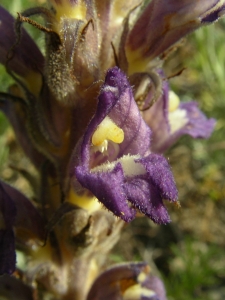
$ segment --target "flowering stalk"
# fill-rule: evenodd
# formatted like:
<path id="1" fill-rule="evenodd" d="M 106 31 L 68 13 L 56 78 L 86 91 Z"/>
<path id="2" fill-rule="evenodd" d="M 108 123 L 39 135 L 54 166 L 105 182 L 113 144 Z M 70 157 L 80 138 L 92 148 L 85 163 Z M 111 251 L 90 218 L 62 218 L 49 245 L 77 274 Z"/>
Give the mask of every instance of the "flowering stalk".
<path id="1" fill-rule="evenodd" d="M 57 0 L 48 0 L 48 8 L 36 7 L 19 14 L 16 22 L 4 8 L 0 6 L 0 61 L 15 81 L 14 85 L 10 86 L 7 93 L 0 93 L 0 107 L 10 121 L 20 144 L 39 174 L 37 178 L 38 192 L 33 203 L 18 191 L 4 182 L 0 183 L 0 274 L 15 274 L 16 267 L 15 248 L 19 247 L 27 254 L 29 260 L 20 280 L 6 275 L 0 278 L 0 293 L 6 294 L 3 282 L 7 281 L 14 297 L 19 289 L 23 299 L 85 299 L 89 300 L 114 299 L 136 299 L 165 300 L 166 296 L 162 282 L 151 274 L 145 263 L 130 263 L 107 268 L 106 256 L 117 241 L 124 223 L 133 220 L 139 214 L 143 214 L 158 224 L 167 224 L 171 220 L 163 201 L 178 202 L 178 194 L 171 170 L 167 160 L 162 154 L 183 134 L 188 134 L 196 138 L 208 138 L 213 130 L 216 121 L 205 117 L 194 102 L 180 104 L 179 98 L 171 92 L 162 70 L 163 60 L 181 38 L 202 25 L 214 22 L 224 13 L 225 1 L 163 0 L 142 1 Z M 46 41 L 45 58 L 22 26 L 23 21 L 29 23 L 44 33 Z M 33 15 L 42 15 L 46 25 L 41 25 L 31 19 Z"/>

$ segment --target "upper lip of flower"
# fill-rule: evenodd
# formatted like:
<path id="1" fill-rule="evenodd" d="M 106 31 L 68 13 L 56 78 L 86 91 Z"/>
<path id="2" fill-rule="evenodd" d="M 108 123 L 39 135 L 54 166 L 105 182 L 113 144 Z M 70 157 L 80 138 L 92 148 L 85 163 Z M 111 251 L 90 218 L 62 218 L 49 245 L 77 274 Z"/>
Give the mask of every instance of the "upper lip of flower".
<path id="1" fill-rule="evenodd" d="M 122 294 L 124 299 L 129 299 L 135 297 L 135 299 L 155 299 L 166 300 L 166 293 L 162 282 L 159 278 L 152 275 L 148 266 L 144 263 L 140 262 L 137 263 L 127 263 L 119 264 L 109 268 L 97 277 L 92 286 L 87 297 L 87 300 L 98 299 L 105 299 L 112 300 L 119 297 L 120 299 Z M 128 284 L 121 284 L 125 282 Z M 139 298 L 136 298 L 138 294 Z"/>
<path id="2" fill-rule="evenodd" d="M 166 50 L 167 50 L 174 44 L 187 34 L 201 26 L 205 23 L 211 23 L 217 20 L 224 13 L 225 5 L 224 1 L 215 0 L 203 1 L 184 1 L 164 0 L 160 1 L 156 0 L 152 0 L 147 4 L 145 8 L 139 16 L 127 37 L 126 46 L 133 56 L 138 53 L 140 54 L 136 57 L 148 57 L 151 59 L 158 57 Z"/>

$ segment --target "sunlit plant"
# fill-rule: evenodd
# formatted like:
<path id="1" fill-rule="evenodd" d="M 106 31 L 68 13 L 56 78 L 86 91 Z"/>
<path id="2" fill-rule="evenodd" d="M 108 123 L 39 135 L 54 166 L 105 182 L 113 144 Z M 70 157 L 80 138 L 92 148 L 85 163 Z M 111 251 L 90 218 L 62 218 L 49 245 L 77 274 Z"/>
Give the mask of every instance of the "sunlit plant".
<path id="1" fill-rule="evenodd" d="M 109 267 L 106 259 L 109 252 L 118 240 L 124 224 L 143 214 L 158 224 L 167 224 L 171 219 L 162 201 L 166 200 L 178 205 L 178 193 L 170 167 L 163 153 L 183 135 L 188 134 L 195 138 L 208 138 L 212 132 L 215 124 L 215 119 L 207 119 L 194 102 L 180 103 L 179 97 L 170 90 L 167 79 L 163 71 L 163 62 L 176 47 L 180 39 L 200 26 L 214 22 L 224 13 L 225 1 L 165 0 L 144 1 L 140 0 L 112 0 L 108 1 L 92 0 L 48 0 L 48 7 L 35 7 L 18 14 L 16 22 L 4 8 L 0 6 L 0 61 L 15 82 L 6 93 L 0 93 L 0 107 L 11 123 L 19 143 L 39 174 L 34 185 L 37 193 L 32 201 L 5 182 L 0 182 L 0 274 L 7 274 L 0 278 L 3 287 L 1 293 L 10 299 L 10 295 L 20 294 L 23 299 L 86 299 L 91 300 L 110 299 L 138 299 L 165 300 L 166 296 L 162 281 L 151 274 L 147 264 L 131 262 Z M 42 31 L 46 41 L 45 58 L 35 43 L 22 27 L 24 21 Z M 23 271 L 16 268 L 15 248 L 24 252 L 28 260 Z M 43 16 L 44 25 L 32 20 L 33 15 Z M 9 288 L 3 288 L 6 281 Z"/>

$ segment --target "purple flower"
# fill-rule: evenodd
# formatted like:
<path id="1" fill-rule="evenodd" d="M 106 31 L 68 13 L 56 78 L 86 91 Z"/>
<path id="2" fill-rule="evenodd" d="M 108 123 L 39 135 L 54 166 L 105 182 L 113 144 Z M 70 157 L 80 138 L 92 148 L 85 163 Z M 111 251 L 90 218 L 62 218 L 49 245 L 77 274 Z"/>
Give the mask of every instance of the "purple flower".
<path id="1" fill-rule="evenodd" d="M 132 29 L 129 33 L 127 37 L 126 45 L 129 56 L 133 61 L 141 57 L 144 58 L 148 57 L 149 60 L 155 59 L 161 55 L 182 38 L 189 33 L 205 24 L 212 23 L 225 13 L 225 2 L 217 0 L 184 0 L 180 1 L 174 0 L 151 0 L 146 6 L 137 19 Z"/>
<path id="2" fill-rule="evenodd" d="M 44 63 L 44 58 L 40 51 L 37 47 L 35 43 L 32 39 L 27 33 L 24 29 L 22 29 L 21 36 L 21 42 L 14 51 L 13 59 L 9 63 L 8 68 L 12 71 L 19 75 L 25 77 L 29 82 L 29 76 L 32 76 L 32 72 L 39 73 L 43 71 Z M 0 28 L 1 32 L 0 47 L 0 63 L 5 65 L 7 60 L 8 55 L 13 55 L 9 51 L 15 43 L 17 37 L 15 32 L 14 25 L 15 20 L 4 8 L 0 6 Z"/>
<path id="3" fill-rule="evenodd" d="M 5 183 L 0 182 L 0 249 L 0 275 L 5 273 L 10 274 L 15 271 L 15 264 L 16 260 L 15 251 L 15 243 L 14 228 L 18 229 L 17 230 L 17 243 L 24 246 L 27 245 L 35 245 L 38 240 L 43 241 L 45 232 L 43 220 L 36 209 L 26 197 L 18 191 Z"/>
<path id="4" fill-rule="evenodd" d="M 166 223 L 170 220 L 166 209 L 163 204 L 163 198 L 172 202 L 177 200 L 177 191 L 171 171 L 167 161 L 163 156 L 149 153 L 150 143 L 150 137 L 151 133 L 149 128 L 143 120 L 133 97 L 132 91 L 125 75 L 116 67 L 108 70 L 104 85 L 102 86 L 97 109 L 95 114 L 90 122 L 82 140 L 79 161 L 79 165 L 75 170 L 75 175 L 77 179 L 83 186 L 91 191 L 105 207 L 127 222 L 132 220 L 135 216 L 135 208 L 139 210 L 147 216 L 157 223 Z"/>
<path id="5" fill-rule="evenodd" d="M 164 286 L 162 282 L 159 278 L 154 276 L 150 274 L 148 266 L 144 263 L 140 262 L 141 263 L 129 263 L 117 265 L 110 268 L 106 270 L 96 279 L 91 288 L 88 295 L 87 300 L 105 300 L 103 299 L 113 300 L 117 299 L 126 300 L 132 299 L 139 300 L 166 300 L 166 294 Z"/>
<path id="6" fill-rule="evenodd" d="M 182 136 L 186 134 L 190 135 L 194 138 L 209 138 L 213 131 L 216 122 L 215 119 L 207 119 L 205 115 L 200 111 L 196 102 L 188 102 L 180 103 L 178 96 L 173 92 L 169 90 L 169 86 L 167 82 L 164 82 L 163 87 L 163 93 L 162 95 L 151 108 L 143 112 L 142 112 L 144 120 L 148 124 L 152 131 L 152 136 L 151 151 L 155 153 L 163 153 L 170 147 Z"/>

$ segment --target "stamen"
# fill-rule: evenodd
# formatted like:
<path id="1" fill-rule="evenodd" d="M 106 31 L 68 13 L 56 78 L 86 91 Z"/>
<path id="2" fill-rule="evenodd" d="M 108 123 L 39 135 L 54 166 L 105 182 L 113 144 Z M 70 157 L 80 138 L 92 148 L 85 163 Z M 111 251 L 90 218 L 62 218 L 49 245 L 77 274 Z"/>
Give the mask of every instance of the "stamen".
<path id="1" fill-rule="evenodd" d="M 98 149 L 102 149 L 99 151 L 103 152 L 108 149 L 107 148 L 108 144 L 108 140 L 110 140 L 117 144 L 119 144 L 123 142 L 124 138 L 124 133 L 122 129 L 120 128 L 107 116 L 99 125 L 94 133 L 92 137 L 92 143 L 93 145 L 98 147 Z"/>
<path id="2" fill-rule="evenodd" d="M 179 108 L 180 100 L 178 96 L 172 91 L 169 91 L 169 105 L 168 109 L 169 113 L 168 114 L 168 118 L 170 126 L 170 133 L 172 134 L 180 129 L 185 126 L 188 122 L 187 114 L 186 110 Z"/>
<path id="3" fill-rule="evenodd" d="M 94 146 L 93 149 L 94 152 L 100 151 L 102 154 L 107 154 L 108 144 L 108 140 L 104 140 L 102 144 L 98 146 Z"/>
<path id="4" fill-rule="evenodd" d="M 143 272 L 142 272 L 138 275 L 137 280 L 139 283 L 143 283 L 146 279 L 147 278 L 147 274 Z"/>
<path id="5" fill-rule="evenodd" d="M 132 300 L 139 299 L 143 297 L 150 298 L 156 295 L 154 291 L 146 288 L 145 287 L 141 287 L 141 285 L 137 284 L 135 284 L 127 289 L 123 295 L 123 299 L 126 300 Z"/>
<path id="6" fill-rule="evenodd" d="M 180 103 L 180 100 L 177 94 L 176 95 L 173 91 L 169 91 L 169 104 L 168 111 L 171 112 L 175 111 L 178 107 Z"/>

